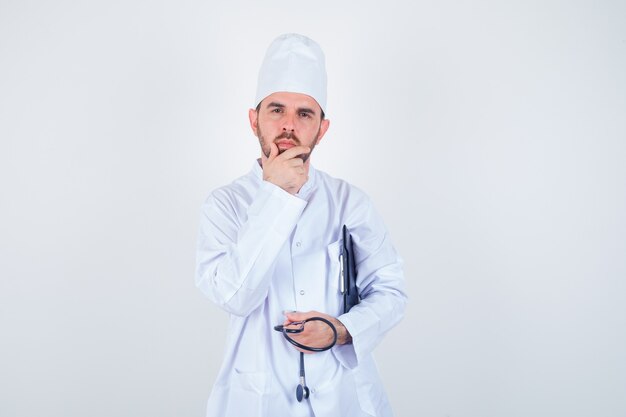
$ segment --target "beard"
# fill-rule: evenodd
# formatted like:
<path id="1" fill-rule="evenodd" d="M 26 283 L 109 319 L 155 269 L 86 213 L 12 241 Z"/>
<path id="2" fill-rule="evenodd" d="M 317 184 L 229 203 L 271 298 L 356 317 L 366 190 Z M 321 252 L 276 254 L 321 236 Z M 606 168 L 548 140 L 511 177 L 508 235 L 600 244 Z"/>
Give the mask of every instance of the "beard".
<path id="1" fill-rule="evenodd" d="M 268 143 L 266 139 L 261 130 L 260 126 L 257 127 L 259 141 L 262 151 L 268 159 L 270 155 L 270 148 Z M 292 132 L 284 132 L 275 138 L 273 142 L 283 139 L 287 139 L 293 141 L 297 147 L 298 146 L 302 145 L 302 141 Z M 310 153 L 297 155 L 296 157 L 301 158 L 305 162 L 308 160 L 315 147 L 317 140 L 319 136 L 320 129 L 319 129 L 315 136 L 314 140 L 311 141 L 311 144 L 307 145 L 310 149 Z M 286 151 L 287 149 L 279 150 L 279 155 Z"/>

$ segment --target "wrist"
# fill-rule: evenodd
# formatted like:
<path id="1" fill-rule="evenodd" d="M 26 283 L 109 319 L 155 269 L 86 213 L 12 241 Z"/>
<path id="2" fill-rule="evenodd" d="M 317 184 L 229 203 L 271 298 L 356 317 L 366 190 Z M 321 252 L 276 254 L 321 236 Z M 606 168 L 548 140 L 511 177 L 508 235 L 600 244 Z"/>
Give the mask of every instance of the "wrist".
<path id="1" fill-rule="evenodd" d="M 341 345 L 348 344 L 352 342 L 352 338 L 349 332 L 345 326 L 338 320 L 334 320 L 336 321 L 335 325 L 337 332 L 337 340 L 336 344 Z"/>

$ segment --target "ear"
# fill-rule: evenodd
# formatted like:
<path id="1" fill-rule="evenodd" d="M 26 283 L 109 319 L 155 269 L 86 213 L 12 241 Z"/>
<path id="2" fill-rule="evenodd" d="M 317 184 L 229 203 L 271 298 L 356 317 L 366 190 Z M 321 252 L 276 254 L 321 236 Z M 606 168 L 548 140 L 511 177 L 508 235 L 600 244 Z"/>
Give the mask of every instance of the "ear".
<path id="1" fill-rule="evenodd" d="M 325 119 L 321 121 L 321 123 L 318 137 L 316 141 L 316 145 L 319 144 L 319 143 L 325 134 L 328 129 L 330 124 L 330 120 L 326 119 Z"/>
<path id="2" fill-rule="evenodd" d="M 250 126 L 254 134 L 254 135 L 258 137 L 258 114 L 255 109 L 249 109 L 249 118 Z"/>

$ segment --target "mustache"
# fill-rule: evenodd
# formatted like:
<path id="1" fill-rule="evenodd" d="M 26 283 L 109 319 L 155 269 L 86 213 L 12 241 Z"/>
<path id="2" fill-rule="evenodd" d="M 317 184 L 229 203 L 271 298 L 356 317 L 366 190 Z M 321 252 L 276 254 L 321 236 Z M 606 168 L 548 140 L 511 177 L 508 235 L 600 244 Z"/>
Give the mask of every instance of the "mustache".
<path id="1" fill-rule="evenodd" d="M 275 140 L 285 139 L 292 140 L 298 145 L 300 145 L 300 141 L 298 137 L 292 132 L 283 132 L 283 133 L 275 138 Z"/>

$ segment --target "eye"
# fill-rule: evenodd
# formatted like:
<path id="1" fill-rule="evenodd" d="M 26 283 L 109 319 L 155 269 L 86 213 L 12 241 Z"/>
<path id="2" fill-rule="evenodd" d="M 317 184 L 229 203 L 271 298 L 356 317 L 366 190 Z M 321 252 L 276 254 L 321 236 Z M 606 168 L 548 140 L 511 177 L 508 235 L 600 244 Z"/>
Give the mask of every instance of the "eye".
<path id="1" fill-rule="evenodd" d="M 282 111 L 282 109 L 280 108 L 275 108 L 271 111 L 274 113 L 281 113 Z"/>
<path id="2" fill-rule="evenodd" d="M 309 118 L 311 117 L 310 113 L 306 112 L 302 112 L 301 111 L 300 116 L 304 118 Z"/>

